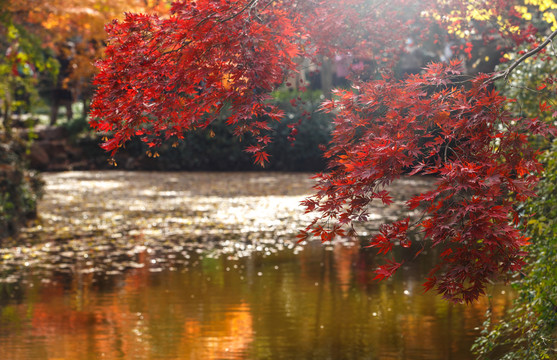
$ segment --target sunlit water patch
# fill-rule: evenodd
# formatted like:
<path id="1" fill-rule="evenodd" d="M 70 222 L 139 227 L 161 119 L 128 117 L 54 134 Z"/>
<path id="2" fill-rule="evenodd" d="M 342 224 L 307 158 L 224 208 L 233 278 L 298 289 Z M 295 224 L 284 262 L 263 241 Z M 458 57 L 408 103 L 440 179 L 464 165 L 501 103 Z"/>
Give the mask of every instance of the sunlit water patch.
<path id="1" fill-rule="evenodd" d="M 261 250 L 265 255 L 287 248 L 294 248 L 294 235 L 311 220 L 311 214 L 305 214 L 299 203 L 311 192 L 313 181 L 308 174 L 262 173 L 176 173 L 125 172 L 112 171 L 108 172 L 69 172 L 43 175 L 46 181 L 46 195 L 39 207 L 40 218 L 23 231 L 18 246 L 0 249 L 0 260 L 4 269 L 0 274 L 0 282 L 13 282 L 26 271 L 49 273 L 54 269 L 69 271 L 78 263 L 81 271 L 117 272 L 127 268 L 136 253 L 146 248 L 162 257 L 182 252 L 194 247 L 213 256 L 225 253 L 236 257 L 249 256 L 250 252 Z M 405 178 L 393 184 L 395 203 L 387 208 L 378 207 L 370 210 L 370 220 L 362 231 L 363 235 L 377 227 L 381 222 L 394 220 L 401 216 L 404 201 L 408 195 L 430 186 L 431 179 Z M 186 250 L 175 251 L 179 247 Z"/>

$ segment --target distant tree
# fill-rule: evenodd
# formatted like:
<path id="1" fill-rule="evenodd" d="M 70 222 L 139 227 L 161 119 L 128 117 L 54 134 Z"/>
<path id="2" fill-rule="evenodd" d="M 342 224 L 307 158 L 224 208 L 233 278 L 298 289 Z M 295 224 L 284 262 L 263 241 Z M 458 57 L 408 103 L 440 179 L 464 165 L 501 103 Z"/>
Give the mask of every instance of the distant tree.
<path id="1" fill-rule="evenodd" d="M 316 62 L 338 55 L 352 58 L 349 90 L 336 90 L 321 108 L 335 115 L 333 138 L 324 154 L 329 170 L 316 176 L 315 195 L 302 202 L 308 212 L 317 212 L 317 218 L 299 235 L 300 240 L 317 237 L 324 241 L 355 231 L 352 223 L 368 220 L 367 206 L 373 201 L 393 202 L 386 187 L 403 174 L 427 174 L 437 176 L 436 188 L 407 200 L 408 210 L 421 210 L 422 218 L 412 223 L 409 218 L 383 225 L 370 244 L 386 255 L 396 246 L 409 247 L 408 230 L 420 230 L 433 246 L 442 250 L 439 261 L 424 285 L 426 289 L 434 288 L 452 302 L 471 302 L 484 293 L 487 281 L 519 270 L 524 264 L 523 246 L 529 242 L 516 227 L 521 221 L 516 205 L 532 196 L 542 167 L 528 141 L 528 134 L 554 135 L 553 116 L 546 123 L 540 118 L 515 117 L 506 107 L 511 101 L 494 90 L 494 81 L 504 80 L 525 61 L 544 61 L 551 41 L 557 34 L 551 23 L 553 7 L 545 8 L 544 1 L 474 0 L 354 0 L 322 1 L 292 0 L 199 0 L 174 2 L 170 17 L 131 13 L 107 26 L 109 43 L 104 60 L 98 61 L 97 90 L 92 106 L 92 127 L 112 135 L 102 146 L 113 154 L 134 136 L 139 136 L 154 149 L 164 141 L 181 140 L 185 131 L 209 126 L 216 119 L 224 116 L 236 136 L 251 135 L 255 143 L 245 148 L 261 166 L 270 159 L 265 147 L 271 142 L 270 123 L 282 119 L 283 113 L 271 101 L 269 93 L 287 81 L 288 75 L 298 70 L 296 59 L 306 58 Z M 452 44 L 453 60 L 429 64 L 418 74 L 400 77 L 395 69 L 410 45 L 427 44 L 440 53 Z M 474 43 L 493 48 L 499 58 L 523 45 L 526 50 L 501 73 L 467 76 L 462 62 L 486 61 L 476 57 Z M 393 258 L 376 270 L 379 279 L 390 277 L 403 263 Z M 528 19 L 529 9 L 535 9 L 543 16 L 537 23 Z M 540 112 L 552 113 L 552 102 L 540 101 Z M 293 107 L 300 100 L 292 98 Z"/>
<path id="2" fill-rule="evenodd" d="M 48 49 L 58 61 L 60 70 L 57 77 L 51 81 L 47 89 L 43 89 L 51 98 L 53 109 L 51 123 L 55 123 L 58 106 L 65 105 L 71 112 L 71 103 L 77 99 L 88 100 L 92 95 L 92 79 L 96 72 L 94 61 L 103 54 L 106 36 L 104 29 L 105 24 L 114 18 L 119 18 L 123 16 L 125 11 L 134 11 L 143 12 L 156 11 L 162 14 L 167 13 L 168 9 L 167 1 L 161 0 L 134 0 L 130 1 L 122 0 L 45 0 L 41 1 L 27 0 L 7 1 L 5 7 L 6 14 L 10 14 L 12 24 L 30 34 L 40 41 L 37 47 L 41 49 Z"/>
<path id="3" fill-rule="evenodd" d="M 33 98 L 38 96 L 36 88 L 40 72 L 56 76 L 58 69 L 58 64 L 51 54 L 42 47 L 40 38 L 33 33 L 24 23 L 20 22 L 19 11 L 13 8 L 11 1 L 0 1 L 0 51 L 3 55 L 0 59 L 0 102 L 2 109 L 2 127 L 6 137 L 11 137 L 12 127 L 12 116 L 14 112 L 19 111 L 28 112 L 26 108 Z"/>

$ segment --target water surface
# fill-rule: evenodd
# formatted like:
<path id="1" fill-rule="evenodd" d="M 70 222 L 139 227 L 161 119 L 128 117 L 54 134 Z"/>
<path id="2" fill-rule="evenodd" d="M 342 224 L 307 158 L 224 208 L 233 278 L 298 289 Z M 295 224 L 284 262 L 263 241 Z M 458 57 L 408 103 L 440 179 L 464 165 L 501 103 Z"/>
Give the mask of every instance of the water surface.
<path id="1" fill-rule="evenodd" d="M 47 195 L 40 207 L 41 219 L 24 231 L 23 238 L 29 245 L 2 249 L 0 267 L 0 359 L 397 359 L 471 359 L 469 349 L 479 330 L 489 300 L 483 299 L 470 306 L 449 304 L 432 293 L 423 293 L 421 284 L 436 255 L 431 252 L 413 262 L 411 251 L 395 254 L 408 262 L 391 280 L 380 282 L 372 280 L 378 260 L 371 249 L 362 248 L 356 240 L 323 245 L 316 243 L 296 246 L 293 235 L 309 219 L 297 205 L 312 184 L 307 174 L 244 173 L 240 174 L 188 173 L 70 172 L 46 175 Z M 388 209 L 376 209 L 374 220 L 361 232 L 372 232 L 384 218 L 391 220 L 400 215 L 401 201 L 408 194 L 430 186 L 431 180 L 412 179 L 401 180 L 395 187 L 397 203 Z M 513 300 L 506 287 L 493 286 L 491 304 L 495 316 L 500 316 Z"/>

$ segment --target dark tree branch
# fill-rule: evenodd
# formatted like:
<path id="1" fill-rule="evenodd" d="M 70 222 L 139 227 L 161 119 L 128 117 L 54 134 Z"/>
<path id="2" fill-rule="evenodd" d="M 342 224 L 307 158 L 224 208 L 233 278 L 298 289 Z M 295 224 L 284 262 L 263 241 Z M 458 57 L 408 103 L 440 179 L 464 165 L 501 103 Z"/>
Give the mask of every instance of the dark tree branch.
<path id="1" fill-rule="evenodd" d="M 238 16 L 242 14 L 244 12 L 249 8 L 251 8 L 256 5 L 259 0 L 250 0 L 241 10 L 223 19 L 216 20 L 220 23 L 223 23 L 233 19 Z M 212 15 L 207 17 L 201 20 L 194 28 L 196 28 L 207 21 L 217 16 L 218 15 L 214 14 Z"/>
<path id="2" fill-rule="evenodd" d="M 222 23 L 230 20 L 238 16 L 244 12 L 249 8 L 251 8 L 250 9 L 256 5 L 259 0 L 251 0 L 245 7 L 236 13 L 231 15 L 230 16 L 218 21 Z"/>
<path id="3" fill-rule="evenodd" d="M 492 78 L 491 81 L 496 81 L 502 78 L 506 80 L 512 71 L 520 64 L 530 57 L 544 49 L 548 44 L 552 42 L 552 40 L 557 34 L 557 30 L 549 35 L 544 42 L 537 47 L 529 51 L 521 56 L 521 57 L 511 64 L 511 66 L 504 71 L 499 73 Z"/>

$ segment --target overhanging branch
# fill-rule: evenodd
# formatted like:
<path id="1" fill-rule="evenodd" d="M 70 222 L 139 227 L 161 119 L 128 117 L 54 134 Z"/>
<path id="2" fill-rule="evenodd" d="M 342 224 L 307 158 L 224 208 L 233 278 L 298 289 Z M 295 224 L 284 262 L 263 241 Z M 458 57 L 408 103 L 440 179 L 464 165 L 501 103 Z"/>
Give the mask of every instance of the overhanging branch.
<path id="1" fill-rule="evenodd" d="M 218 23 L 223 23 L 233 19 L 238 16 L 240 15 L 247 10 L 252 8 L 257 4 L 259 0 L 250 0 L 242 9 L 235 13 L 225 18 L 216 21 L 220 22 Z M 214 14 L 212 15 L 207 17 L 203 19 L 197 24 L 196 24 L 194 28 L 196 28 L 207 21 L 217 16 L 218 15 Z"/>
<path id="2" fill-rule="evenodd" d="M 512 71 L 520 64 L 530 57 L 534 55 L 544 49 L 548 44 L 552 42 L 552 39 L 557 36 L 557 30 L 549 35 L 544 42 L 540 44 L 540 45 L 524 54 L 518 59 L 512 63 L 510 67 L 503 72 L 501 72 L 493 77 L 490 81 L 496 81 L 502 78 L 506 80 Z"/>

